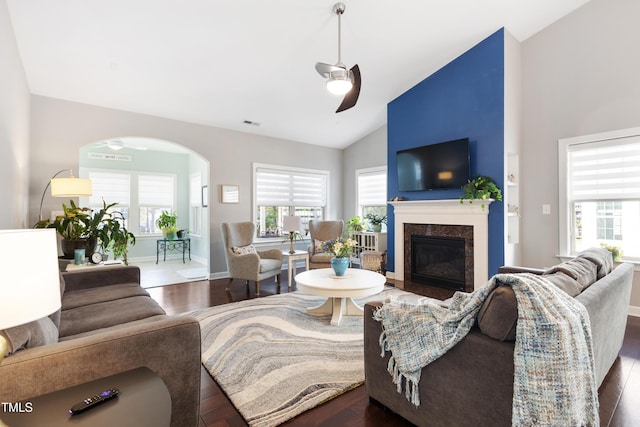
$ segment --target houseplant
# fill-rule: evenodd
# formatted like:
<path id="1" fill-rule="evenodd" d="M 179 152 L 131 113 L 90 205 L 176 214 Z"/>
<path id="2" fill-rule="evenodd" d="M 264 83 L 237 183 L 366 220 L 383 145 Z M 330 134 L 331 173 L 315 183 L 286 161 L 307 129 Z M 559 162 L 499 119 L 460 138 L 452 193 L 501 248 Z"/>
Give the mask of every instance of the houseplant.
<path id="1" fill-rule="evenodd" d="M 493 199 L 497 201 L 502 201 L 502 195 L 501 191 L 497 186 L 495 182 L 491 177 L 485 176 L 478 176 L 472 180 L 469 180 L 462 188 L 464 194 L 460 199 L 460 204 L 467 200 L 471 203 L 475 200 L 484 200 Z M 481 205 L 482 209 L 486 208 L 484 202 Z"/>
<path id="2" fill-rule="evenodd" d="M 159 217 L 156 222 L 157 226 L 163 231 L 163 236 L 167 239 L 171 240 L 175 239 L 178 230 L 177 223 L 177 213 L 173 212 L 163 211 Z"/>
<path id="3" fill-rule="evenodd" d="M 110 211 L 117 203 L 107 204 L 104 200 L 102 208 L 94 211 L 90 208 L 77 206 L 74 201 L 70 199 L 69 206 L 62 204 L 63 214 L 56 217 L 54 221 L 42 220 L 36 224 L 35 228 L 55 228 L 62 238 L 61 246 L 65 258 L 73 259 L 75 249 L 85 249 L 86 256 L 90 257 L 98 245 L 105 251 L 112 251 L 115 257 L 122 257 L 126 265 L 128 245 L 135 245 L 135 236 L 127 230 L 124 224 L 124 215 L 118 211 Z"/>
<path id="4" fill-rule="evenodd" d="M 613 261 L 617 262 L 621 262 L 623 253 L 622 249 L 618 246 L 613 245 L 609 245 L 605 243 L 600 243 L 600 246 L 605 249 L 609 251 L 612 255 Z"/>
<path id="5" fill-rule="evenodd" d="M 364 230 L 364 224 L 361 217 L 359 216 L 354 216 L 347 221 L 347 235 L 350 236 L 354 234 L 354 233 L 358 233 Z"/>
<path id="6" fill-rule="evenodd" d="M 349 264 L 350 257 L 356 244 L 354 239 L 340 237 L 333 240 L 326 241 L 322 243 L 322 250 L 326 253 L 330 253 L 334 255 L 330 262 L 336 276 L 344 276 Z"/>
<path id="7" fill-rule="evenodd" d="M 382 224 L 386 224 L 387 222 L 387 216 L 385 215 L 379 215 L 372 213 L 368 213 L 365 217 L 365 218 L 369 223 L 372 227 L 374 232 L 380 232 L 382 227 Z"/>
<path id="8" fill-rule="evenodd" d="M 95 233 L 98 243 L 102 248 L 103 252 L 113 252 L 114 258 L 122 257 L 124 264 L 128 266 L 128 249 L 129 245 L 135 245 L 136 241 L 135 236 L 124 227 L 125 219 L 121 211 L 115 211 L 109 212 L 108 209 L 117 204 L 106 205 L 103 200 L 103 208 L 95 213 L 92 222 L 96 224 Z"/>

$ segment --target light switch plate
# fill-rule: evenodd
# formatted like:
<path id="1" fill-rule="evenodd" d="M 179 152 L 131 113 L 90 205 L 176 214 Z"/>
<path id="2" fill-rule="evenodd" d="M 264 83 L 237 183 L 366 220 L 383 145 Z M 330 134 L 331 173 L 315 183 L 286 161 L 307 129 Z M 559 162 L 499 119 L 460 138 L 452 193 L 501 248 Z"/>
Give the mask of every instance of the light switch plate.
<path id="1" fill-rule="evenodd" d="M 551 211 L 551 205 L 547 204 L 543 204 L 542 207 L 542 211 L 543 215 L 550 215 Z"/>

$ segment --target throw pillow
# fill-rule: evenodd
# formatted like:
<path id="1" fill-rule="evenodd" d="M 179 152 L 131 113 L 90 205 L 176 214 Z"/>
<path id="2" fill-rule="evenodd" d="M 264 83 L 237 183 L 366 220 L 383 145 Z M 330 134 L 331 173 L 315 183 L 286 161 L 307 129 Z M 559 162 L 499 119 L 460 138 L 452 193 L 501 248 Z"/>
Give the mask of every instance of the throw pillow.
<path id="1" fill-rule="evenodd" d="M 257 253 L 255 247 L 252 245 L 246 245 L 248 246 L 238 247 L 233 247 L 232 250 L 235 254 L 240 255 L 250 254 L 253 253 Z"/>
<path id="2" fill-rule="evenodd" d="M 516 295 L 510 286 L 499 285 L 489 295 L 478 312 L 477 321 L 479 327 L 482 332 L 492 338 L 503 341 L 511 341 L 516 339 L 516 328 L 518 315 Z"/>
<path id="3" fill-rule="evenodd" d="M 8 356 L 22 349 L 31 348 L 43 345 L 55 343 L 58 341 L 58 330 L 48 316 L 44 318 L 22 325 L 0 331 L 0 334 L 4 336 L 8 344 Z"/>
<path id="4" fill-rule="evenodd" d="M 587 259 L 595 264 L 597 268 L 597 278 L 598 280 L 605 276 L 611 272 L 613 268 L 613 258 L 611 252 L 603 248 L 594 247 L 578 253 L 578 257 Z"/>
<path id="5" fill-rule="evenodd" d="M 597 280 L 597 276 L 596 265 L 584 258 L 574 258 L 555 266 L 546 271 L 545 274 L 553 274 L 557 272 L 561 272 L 573 278 L 579 283 L 583 290 L 592 284 Z"/>
<path id="6" fill-rule="evenodd" d="M 314 253 L 323 253 L 325 252 L 323 247 L 327 241 L 320 240 L 316 239 L 314 239 Z"/>
<path id="7" fill-rule="evenodd" d="M 578 281 L 560 271 L 552 274 L 545 274 L 540 277 L 542 277 L 550 282 L 558 288 L 562 290 L 572 297 L 574 297 L 578 295 L 582 292 L 583 288 Z"/>
<path id="8" fill-rule="evenodd" d="M 48 316 L 50 317 L 56 328 L 59 328 L 60 324 L 61 312 L 62 307 L 55 312 Z M 60 286 L 60 294 L 61 302 L 63 297 L 65 289 L 65 282 L 64 277 L 61 273 L 59 276 Z"/>

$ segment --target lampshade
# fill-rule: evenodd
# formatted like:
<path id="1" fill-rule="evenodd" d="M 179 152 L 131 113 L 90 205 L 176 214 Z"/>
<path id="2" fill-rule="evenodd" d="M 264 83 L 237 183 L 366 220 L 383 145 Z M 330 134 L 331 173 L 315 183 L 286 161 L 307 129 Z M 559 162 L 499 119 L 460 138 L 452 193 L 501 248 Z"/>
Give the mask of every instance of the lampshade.
<path id="1" fill-rule="evenodd" d="M 332 94 L 339 95 L 343 95 L 350 91 L 353 86 L 351 80 L 347 77 L 346 79 L 338 78 L 333 78 L 329 79 L 326 83 L 327 88 Z"/>
<path id="2" fill-rule="evenodd" d="M 5 329 L 27 323 L 47 316 L 59 309 L 61 305 L 56 234 L 55 229 L 26 229 L 22 230 L 0 230 L 0 263 L 2 263 L 3 283 L 0 287 L 0 329 Z"/>
<path id="3" fill-rule="evenodd" d="M 75 197 L 92 196 L 92 185 L 90 179 L 75 178 L 71 176 L 67 178 L 57 178 L 51 179 L 51 195 L 54 197 Z"/>
<path id="4" fill-rule="evenodd" d="M 286 216 L 285 215 L 284 220 L 283 228 L 285 232 L 289 232 L 300 231 L 302 227 L 302 225 L 301 218 L 297 216 Z"/>

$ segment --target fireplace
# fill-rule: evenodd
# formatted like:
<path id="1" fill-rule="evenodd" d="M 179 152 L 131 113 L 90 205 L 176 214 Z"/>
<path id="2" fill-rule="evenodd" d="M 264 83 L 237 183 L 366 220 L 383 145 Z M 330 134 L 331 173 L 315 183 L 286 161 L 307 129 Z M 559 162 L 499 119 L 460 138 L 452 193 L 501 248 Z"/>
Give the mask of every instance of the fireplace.
<path id="1" fill-rule="evenodd" d="M 406 255 L 404 259 L 404 271 L 405 281 L 425 285 L 436 286 L 451 290 L 459 290 L 469 292 L 474 291 L 474 227 L 465 225 L 421 224 L 405 223 L 403 229 L 404 239 L 403 250 Z"/>
<path id="2" fill-rule="evenodd" d="M 389 203 L 394 207 L 393 236 L 393 256 L 390 260 L 393 270 L 388 271 L 387 275 L 396 282 L 411 282 L 411 273 L 410 238 L 412 234 L 437 237 L 458 238 L 465 238 L 465 291 L 470 292 L 487 284 L 488 276 L 488 202 L 483 209 L 480 203 L 467 203 L 461 204 L 457 198 L 449 200 L 427 200 L 393 201 Z M 421 283 L 417 286 L 426 286 Z M 405 286 L 401 283 L 399 287 Z"/>
<path id="3" fill-rule="evenodd" d="M 465 290 L 465 238 L 458 238 L 411 235 L 411 281 L 431 285 L 439 286 L 454 290 Z"/>

